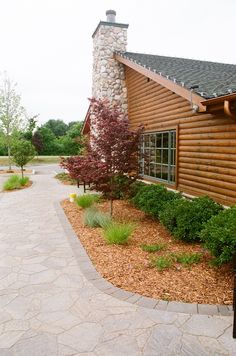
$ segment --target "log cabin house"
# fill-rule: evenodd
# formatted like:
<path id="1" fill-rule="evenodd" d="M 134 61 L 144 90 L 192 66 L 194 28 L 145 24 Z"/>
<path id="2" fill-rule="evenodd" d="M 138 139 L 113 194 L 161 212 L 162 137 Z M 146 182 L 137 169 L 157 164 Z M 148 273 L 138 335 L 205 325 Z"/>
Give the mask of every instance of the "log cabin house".
<path id="1" fill-rule="evenodd" d="M 107 10 L 107 21 L 100 21 L 93 35 L 94 48 L 93 57 L 93 96 L 97 98 L 107 98 L 114 102 L 118 102 L 128 115 L 131 129 L 141 123 L 145 125 L 145 131 L 142 138 L 141 149 L 145 154 L 146 162 L 140 161 L 142 179 L 150 182 L 161 183 L 172 189 L 180 191 L 186 195 L 195 196 L 207 195 L 226 206 L 236 204 L 236 65 L 210 62 L 197 60 L 127 52 L 126 47 L 128 25 L 115 22 L 115 11 Z M 83 130 L 84 135 L 90 132 L 90 115 L 89 109 L 85 119 Z"/>

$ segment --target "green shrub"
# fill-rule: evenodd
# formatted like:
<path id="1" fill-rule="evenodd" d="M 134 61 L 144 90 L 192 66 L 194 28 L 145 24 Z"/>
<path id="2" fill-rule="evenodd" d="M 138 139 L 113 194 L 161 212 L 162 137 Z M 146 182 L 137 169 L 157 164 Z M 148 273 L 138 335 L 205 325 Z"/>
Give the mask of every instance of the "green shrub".
<path id="1" fill-rule="evenodd" d="M 129 190 L 127 193 L 125 197 L 127 199 L 131 199 L 135 196 L 137 195 L 137 194 L 142 188 L 147 186 L 147 184 L 142 182 L 143 181 L 135 181 L 130 185 Z"/>
<path id="2" fill-rule="evenodd" d="M 85 195 L 78 196 L 75 200 L 76 204 L 82 208 L 84 209 L 87 208 L 91 207 L 94 203 L 99 201 L 100 197 L 99 195 L 95 194 L 83 194 Z"/>
<path id="3" fill-rule="evenodd" d="M 223 210 L 217 215 L 212 217 L 208 222 L 204 224 L 204 228 L 200 234 L 200 238 L 204 243 L 205 248 L 209 250 L 214 257 L 214 262 L 220 265 L 227 262 L 231 261 L 234 253 L 236 252 L 236 206 Z"/>
<path id="4" fill-rule="evenodd" d="M 14 175 L 13 175 L 10 177 L 4 182 L 3 187 L 4 190 L 10 190 L 19 189 L 21 187 L 20 176 Z"/>
<path id="5" fill-rule="evenodd" d="M 86 209 L 84 215 L 84 225 L 91 227 L 101 227 L 105 228 L 111 223 L 111 219 L 110 215 L 100 212 L 98 209 L 92 206 L 92 207 Z"/>
<path id="6" fill-rule="evenodd" d="M 166 205 L 164 210 L 160 214 L 160 220 L 163 225 L 168 228 L 175 238 L 188 242 L 192 242 L 199 241 L 199 234 L 203 227 L 203 224 L 209 220 L 213 216 L 219 213 L 223 208 L 222 206 L 216 203 L 211 199 L 207 197 L 199 197 L 201 198 L 196 198 L 192 201 L 184 199 L 180 199 L 172 202 Z"/>
<path id="7" fill-rule="evenodd" d="M 163 210 L 165 205 L 169 202 L 176 200 L 178 200 L 182 197 L 179 193 L 175 193 L 171 191 L 169 191 L 163 186 L 159 184 L 155 185 L 151 185 L 147 185 L 141 188 L 132 200 L 133 204 L 138 208 L 146 213 L 151 215 L 156 218 L 159 218 L 159 213 Z"/>
<path id="8" fill-rule="evenodd" d="M 189 265 L 196 264 L 200 262 L 202 258 L 202 254 L 198 253 L 189 253 L 185 252 L 187 253 L 175 253 L 171 254 L 171 255 L 175 261 L 184 265 Z"/>
<path id="9" fill-rule="evenodd" d="M 20 178 L 19 177 L 19 181 L 21 186 L 25 186 L 29 181 L 29 177 L 25 176 Z"/>
<path id="10" fill-rule="evenodd" d="M 152 265 L 158 269 L 159 271 L 163 271 L 161 270 L 169 268 L 173 265 L 173 261 L 171 257 L 169 256 L 161 256 L 159 257 L 158 257 L 152 260 Z"/>
<path id="11" fill-rule="evenodd" d="M 135 225 L 131 223 L 121 223 L 113 222 L 104 228 L 104 237 L 106 241 L 110 244 L 126 244 L 130 236 L 133 232 L 135 228 Z"/>
<path id="12" fill-rule="evenodd" d="M 145 244 L 141 245 L 142 250 L 148 252 L 156 252 L 162 250 L 166 248 L 166 244 L 154 244 L 148 245 Z"/>

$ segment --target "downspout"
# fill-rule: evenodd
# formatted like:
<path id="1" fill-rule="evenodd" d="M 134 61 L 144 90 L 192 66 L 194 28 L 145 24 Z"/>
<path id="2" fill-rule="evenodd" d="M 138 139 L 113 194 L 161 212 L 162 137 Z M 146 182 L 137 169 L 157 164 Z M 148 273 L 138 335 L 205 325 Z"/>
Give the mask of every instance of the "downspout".
<path id="1" fill-rule="evenodd" d="M 224 113 L 232 118 L 236 120 L 236 113 L 234 113 L 231 111 L 230 102 L 229 100 L 225 100 L 224 103 Z"/>

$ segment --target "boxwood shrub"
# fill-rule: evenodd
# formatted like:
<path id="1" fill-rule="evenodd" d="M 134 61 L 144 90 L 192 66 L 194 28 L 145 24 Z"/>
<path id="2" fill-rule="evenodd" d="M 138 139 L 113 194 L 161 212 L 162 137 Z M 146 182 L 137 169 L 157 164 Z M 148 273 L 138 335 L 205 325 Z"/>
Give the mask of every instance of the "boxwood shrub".
<path id="1" fill-rule="evenodd" d="M 222 206 L 216 203 L 210 198 L 205 196 L 205 197 L 196 198 L 192 201 L 184 199 L 180 199 L 176 201 L 167 204 L 164 209 L 160 214 L 160 220 L 163 225 L 168 228 L 175 238 L 189 242 L 193 242 L 200 241 L 199 233 L 203 228 L 203 224 L 209 220 L 213 216 L 219 213 L 223 208 Z"/>
<path id="2" fill-rule="evenodd" d="M 155 185 L 153 184 L 151 185 L 147 185 L 140 188 L 137 193 L 132 200 L 133 204 L 138 208 L 146 213 L 147 213 L 158 219 L 160 213 L 164 208 L 167 203 L 181 198 L 181 194 L 169 191 L 163 186 L 159 184 Z"/>
<path id="3" fill-rule="evenodd" d="M 233 255 L 236 251 L 236 206 L 223 210 L 217 215 L 212 217 L 208 222 L 204 224 L 204 229 L 201 231 L 200 236 L 201 240 L 204 242 L 204 246 L 210 251 L 215 258 L 215 263 L 220 265 L 224 263 L 232 260 Z"/>
<path id="4" fill-rule="evenodd" d="M 127 193 L 126 198 L 131 199 L 137 195 L 140 190 L 144 187 L 147 187 L 147 184 L 141 181 L 137 180 L 135 181 L 130 185 L 129 190 Z"/>

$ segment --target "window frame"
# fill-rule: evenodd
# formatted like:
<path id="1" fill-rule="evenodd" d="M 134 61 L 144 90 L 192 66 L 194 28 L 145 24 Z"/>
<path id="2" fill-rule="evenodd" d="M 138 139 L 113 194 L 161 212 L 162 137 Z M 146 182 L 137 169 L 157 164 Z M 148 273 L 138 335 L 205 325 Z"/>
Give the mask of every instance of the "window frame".
<path id="1" fill-rule="evenodd" d="M 167 180 L 160 178 L 154 177 L 150 175 L 145 174 L 144 173 L 145 166 L 144 161 L 144 157 L 141 157 L 141 159 L 139 159 L 141 169 L 139 170 L 141 171 L 140 176 L 144 179 L 150 181 L 159 182 L 168 185 L 173 188 L 176 188 L 178 184 L 178 177 L 177 173 L 178 163 L 178 126 L 173 126 L 175 127 L 170 127 L 160 130 L 145 132 L 142 135 L 143 138 L 142 147 L 140 145 L 140 149 L 141 155 L 143 155 L 145 151 L 145 147 L 144 143 L 145 135 L 153 135 L 168 133 L 168 148 L 164 148 L 162 143 L 161 152 L 164 150 L 168 150 L 168 162 L 167 164 L 163 163 L 163 158 L 161 160 L 160 165 L 161 169 L 163 165 L 168 167 L 168 178 Z M 173 149 L 170 144 L 170 142 L 172 135 L 169 134 L 171 132 L 175 132 L 175 165 L 171 164 L 170 159 L 171 161 L 171 150 L 174 150 Z M 170 180 L 171 171 L 171 165 L 174 169 L 175 182 Z M 150 141 L 148 150 L 152 149 L 151 148 L 150 145 Z M 150 174 L 150 161 L 149 163 L 149 174 Z M 160 157 L 163 157 L 162 152 Z M 157 149 L 156 145 L 155 144 L 155 149 Z M 156 161 L 155 164 L 157 164 Z"/>

